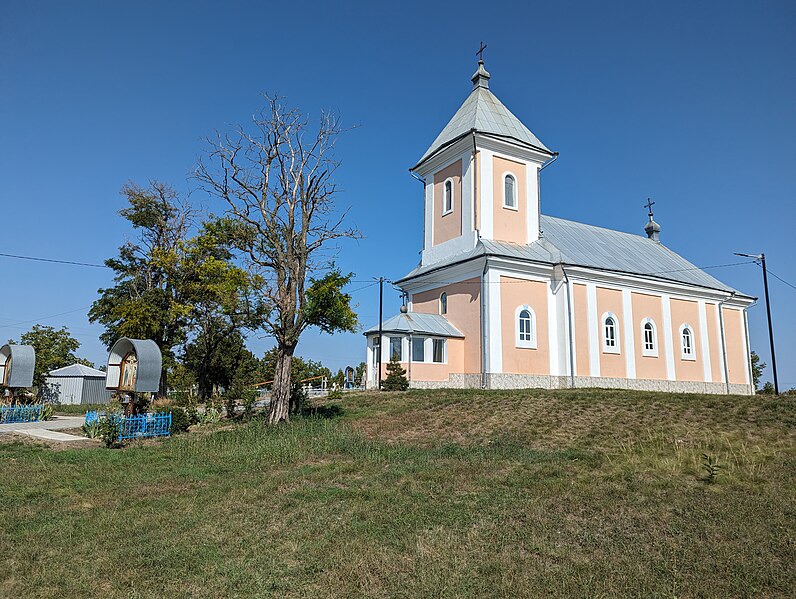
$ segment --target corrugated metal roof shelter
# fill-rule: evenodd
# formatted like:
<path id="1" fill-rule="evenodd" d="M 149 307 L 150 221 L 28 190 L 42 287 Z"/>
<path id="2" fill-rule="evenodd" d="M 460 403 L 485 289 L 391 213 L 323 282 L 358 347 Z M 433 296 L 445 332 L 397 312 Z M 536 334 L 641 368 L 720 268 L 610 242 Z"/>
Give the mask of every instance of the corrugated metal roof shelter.
<path id="1" fill-rule="evenodd" d="M 442 337 L 465 338 L 462 333 L 442 315 L 410 312 L 399 314 L 390 318 L 383 323 L 382 331 L 386 333 L 422 334 Z M 364 335 L 378 333 L 380 327 L 376 326 L 365 331 Z"/>
<path id="2" fill-rule="evenodd" d="M 705 288 L 731 292 L 735 290 L 716 279 L 659 242 L 642 236 L 553 217 L 542 214 L 540 221 L 543 237 L 537 241 L 527 245 L 516 244 L 491 240 L 480 240 L 475 248 L 426 266 L 416 268 L 398 282 L 447 266 L 463 262 L 481 256 L 500 256 L 547 264 L 563 264 L 567 266 L 580 266 L 684 283 Z"/>
<path id="3" fill-rule="evenodd" d="M 124 337 L 116 341 L 109 354 L 106 381 L 106 388 L 112 390 L 139 392 L 158 392 L 162 367 L 162 357 L 161 352 L 157 344 L 151 340 L 132 339 Z"/>
<path id="4" fill-rule="evenodd" d="M 104 404 L 110 401 L 111 393 L 105 387 L 106 372 L 80 364 L 73 364 L 50 372 L 45 379 L 43 394 L 45 400 L 63 405 L 80 404 Z"/>
<path id="5" fill-rule="evenodd" d="M 22 345 L 6 344 L 0 350 L 0 385 L 13 389 L 28 388 L 32 386 L 35 366 L 35 349 L 29 345 Z"/>

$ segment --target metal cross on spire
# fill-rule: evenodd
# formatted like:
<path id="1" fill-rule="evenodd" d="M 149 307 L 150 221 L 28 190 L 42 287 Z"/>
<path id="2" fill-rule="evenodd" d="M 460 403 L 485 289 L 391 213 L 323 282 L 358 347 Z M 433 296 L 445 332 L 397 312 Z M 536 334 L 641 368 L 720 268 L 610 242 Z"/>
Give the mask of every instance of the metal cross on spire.
<path id="1" fill-rule="evenodd" d="M 479 62 L 483 62 L 483 52 L 487 47 L 487 45 L 483 43 L 483 41 L 480 42 L 480 47 L 476 54 L 479 58 Z"/>
<path id="2" fill-rule="evenodd" d="M 653 216 L 652 206 L 655 204 L 649 197 L 646 205 L 644 206 L 648 208 L 648 214 L 651 220 Z"/>

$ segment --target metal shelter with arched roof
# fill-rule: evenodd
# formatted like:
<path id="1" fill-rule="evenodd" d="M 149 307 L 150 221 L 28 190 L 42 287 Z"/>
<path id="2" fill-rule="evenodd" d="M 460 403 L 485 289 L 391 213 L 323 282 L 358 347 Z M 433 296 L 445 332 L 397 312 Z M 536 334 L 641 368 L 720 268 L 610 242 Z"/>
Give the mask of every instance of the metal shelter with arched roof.
<path id="1" fill-rule="evenodd" d="M 162 354 L 157 344 L 151 340 L 132 339 L 124 337 L 116 341 L 110 351 L 107 365 L 106 384 L 106 389 L 117 391 L 134 393 L 158 392 L 162 368 Z"/>
<path id="2" fill-rule="evenodd" d="M 32 387 L 35 365 L 35 349 L 29 345 L 23 345 L 7 344 L 0 348 L 0 385 L 11 389 L 26 388 Z"/>

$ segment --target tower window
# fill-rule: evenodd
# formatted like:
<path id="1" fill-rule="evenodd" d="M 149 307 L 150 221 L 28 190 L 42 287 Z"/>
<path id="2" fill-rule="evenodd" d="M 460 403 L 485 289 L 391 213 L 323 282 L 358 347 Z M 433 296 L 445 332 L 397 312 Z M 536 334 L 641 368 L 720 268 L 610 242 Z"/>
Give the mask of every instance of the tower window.
<path id="1" fill-rule="evenodd" d="M 506 174 L 504 177 L 504 207 L 516 209 L 518 205 L 517 200 L 516 180 L 513 174 Z"/>
<path id="2" fill-rule="evenodd" d="M 440 296 L 439 301 L 439 306 L 440 314 L 444 315 L 447 314 L 447 295 L 444 291 Z"/>
<path id="3" fill-rule="evenodd" d="M 452 179 L 448 179 L 444 182 L 443 191 L 443 216 L 453 211 L 453 183 Z"/>

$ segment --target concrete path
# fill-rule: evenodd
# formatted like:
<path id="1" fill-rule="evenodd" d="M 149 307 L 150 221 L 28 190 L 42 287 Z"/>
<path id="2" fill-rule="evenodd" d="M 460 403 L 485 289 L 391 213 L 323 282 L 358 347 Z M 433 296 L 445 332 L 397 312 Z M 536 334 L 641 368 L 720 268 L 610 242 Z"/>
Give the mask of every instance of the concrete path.
<path id="1" fill-rule="evenodd" d="M 84 424 L 84 416 L 55 416 L 52 420 L 23 423 L 18 423 L 0 424 L 0 435 L 32 430 L 47 430 L 51 431 L 56 430 L 79 428 Z"/>
<path id="2" fill-rule="evenodd" d="M 18 429 L 13 432 L 52 441 L 66 442 L 75 441 L 88 441 L 91 439 L 84 437 L 43 429 Z"/>

